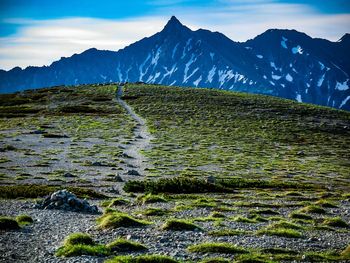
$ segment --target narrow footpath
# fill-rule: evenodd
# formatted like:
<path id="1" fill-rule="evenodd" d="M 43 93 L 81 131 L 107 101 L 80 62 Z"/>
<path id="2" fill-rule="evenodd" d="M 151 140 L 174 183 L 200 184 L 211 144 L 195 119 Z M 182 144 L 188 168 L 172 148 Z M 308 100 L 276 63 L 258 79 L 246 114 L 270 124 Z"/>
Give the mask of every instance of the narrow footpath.
<path id="1" fill-rule="evenodd" d="M 134 136 L 132 140 L 129 144 L 122 145 L 123 149 L 123 159 L 126 165 L 125 170 L 125 175 L 132 176 L 142 176 L 146 175 L 146 168 L 150 168 L 151 166 L 147 161 L 145 157 L 141 152 L 143 150 L 148 150 L 151 146 L 151 141 L 153 137 L 151 135 L 147 130 L 147 126 L 145 120 L 135 113 L 131 107 L 124 101 L 122 100 L 123 90 L 123 86 L 118 86 L 116 97 L 117 101 L 137 123 L 136 127 L 135 127 L 133 132 Z"/>

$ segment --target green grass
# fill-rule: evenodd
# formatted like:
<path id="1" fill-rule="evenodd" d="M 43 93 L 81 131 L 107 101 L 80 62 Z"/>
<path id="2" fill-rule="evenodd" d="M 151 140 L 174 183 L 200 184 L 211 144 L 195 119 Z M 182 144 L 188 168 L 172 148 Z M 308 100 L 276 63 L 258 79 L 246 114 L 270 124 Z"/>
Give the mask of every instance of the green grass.
<path id="1" fill-rule="evenodd" d="M 250 231 L 243 230 L 229 229 L 219 229 L 221 230 L 210 231 L 208 234 L 208 235 L 220 237 L 221 236 L 231 236 L 244 235 L 248 235 L 253 233 Z"/>
<path id="2" fill-rule="evenodd" d="M 201 243 L 203 244 L 192 245 L 188 247 L 188 251 L 194 253 L 213 253 L 232 254 L 237 254 L 248 253 L 248 251 L 242 248 L 233 245 L 228 243 Z"/>
<path id="3" fill-rule="evenodd" d="M 166 198 L 164 196 L 152 194 L 150 192 L 149 194 L 142 196 L 138 197 L 137 200 L 141 202 L 143 204 L 147 204 L 161 202 L 167 202 Z"/>
<path id="4" fill-rule="evenodd" d="M 318 201 L 315 204 L 320 206 L 324 208 L 337 208 L 338 206 L 333 202 L 326 200 L 322 199 Z"/>
<path id="5" fill-rule="evenodd" d="M 195 224 L 187 220 L 179 219 L 169 219 L 161 226 L 162 230 L 182 231 L 188 231 L 201 230 L 201 228 Z"/>
<path id="6" fill-rule="evenodd" d="M 279 221 L 279 222 L 272 224 L 267 227 L 270 229 L 283 228 L 290 229 L 299 230 L 303 229 L 303 227 L 297 224 L 291 222 L 285 221 Z"/>
<path id="7" fill-rule="evenodd" d="M 111 250 L 111 252 L 122 252 L 139 251 L 146 250 L 147 248 L 147 247 L 139 243 L 123 239 L 118 239 L 106 245 L 107 248 Z"/>
<path id="8" fill-rule="evenodd" d="M 295 219 L 310 220 L 314 219 L 312 218 L 313 217 L 307 214 L 296 211 L 295 211 L 289 214 L 289 216 L 290 218 Z"/>
<path id="9" fill-rule="evenodd" d="M 110 207 L 123 206 L 128 205 L 131 203 L 127 200 L 122 198 L 116 198 L 109 201 L 103 202 L 102 206 L 106 207 Z"/>
<path id="10" fill-rule="evenodd" d="M 149 207 L 143 211 L 141 211 L 141 215 L 142 214 L 146 216 L 161 216 L 166 215 L 171 211 L 167 210 L 153 207 Z"/>
<path id="11" fill-rule="evenodd" d="M 65 238 L 64 242 L 64 246 L 75 245 L 79 244 L 82 245 L 94 245 L 95 243 L 90 235 L 89 235 L 85 233 L 73 233 L 71 234 Z"/>
<path id="12" fill-rule="evenodd" d="M 342 125 L 350 120 L 350 113 L 320 107 L 294 103 L 289 101 L 263 96 L 204 89 L 185 89 L 181 88 L 127 84 L 124 95 L 135 98 L 127 101 L 138 114 L 146 119 L 149 129 L 155 138 L 153 148 L 144 152 L 154 166 L 154 175 L 181 175 L 185 177 L 196 177 L 215 176 L 217 180 L 234 176 L 244 178 L 254 179 L 264 181 L 261 185 L 255 182 L 236 184 L 237 188 L 263 188 L 298 189 L 297 183 L 303 188 L 310 183 L 321 187 L 330 183 L 336 188 L 346 187 L 348 168 L 349 152 L 345 150 L 350 141 L 348 132 Z M 219 189 L 205 187 L 198 190 L 189 188 L 172 190 L 176 193 L 185 192 L 213 192 Z M 165 193 L 170 189 L 161 189 L 157 186 L 149 189 Z M 324 180 L 323 175 L 332 174 L 336 170 L 336 176 L 332 176 Z M 142 185 L 137 191 L 142 192 L 146 189 Z M 221 169 L 220 176 L 214 171 Z M 288 175 L 294 175 L 293 180 L 289 179 Z M 200 169 L 204 166 L 209 166 L 209 169 Z M 136 185 L 131 191 L 137 190 Z M 178 167 L 184 167 L 179 172 Z"/>
<path id="13" fill-rule="evenodd" d="M 268 229 L 262 229 L 257 232 L 258 235 L 262 235 L 277 236 L 289 238 L 301 238 L 303 234 L 296 230 L 287 228 L 280 228 L 272 229 L 266 228 Z"/>
<path id="14" fill-rule="evenodd" d="M 28 215 L 22 214 L 24 215 L 20 215 L 16 217 L 16 221 L 17 221 L 19 225 L 26 225 L 30 224 L 34 222 L 34 220 Z"/>
<path id="15" fill-rule="evenodd" d="M 94 256 L 106 256 L 110 254 L 110 251 L 103 245 L 91 245 L 78 244 L 74 245 L 69 245 L 61 247 L 56 251 L 56 256 L 63 257 L 73 257 L 85 255 Z"/>
<path id="16" fill-rule="evenodd" d="M 315 205 L 310 205 L 305 207 L 301 209 L 300 208 L 300 212 L 304 213 L 308 213 L 325 214 L 326 212 L 327 211 L 323 208 L 319 206 Z"/>
<path id="17" fill-rule="evenodd" d="M 43 197 L 50 194 L 55 191 L 62 189 L 66 189 L 81 198 L 86 198 L 84 197 L 100 199 L 107 197 L 103 194 L 89 188 L 75 187 L 60 187 L 44 185 L 0 185 L 0 198 L 6 199 L 27 198 L 34 198 Z"/>
<path id="18" fill-rule="evenodd" d="M 346 259 L 350 260 L 350 243 L 340 254 L 340 256 L 343 258 L 341 259 Z"/>
<path id="19" fill-rule="evenodd" d="M 20 229 L 20 227 L 18 223 L 15 219 L 9 217 L 1 216 L 0 217 L 0 230 L 15 230 Z"/>
<path id="20" fill-rule="evenodd" d="M 140 256 L 118 256 L 111 259 L 105 261 L 105 263 L 177 263 L 179 262 L 169 257 L 160 255 L 142 255 Z"/>
<path id="21" fill-rule="evenodd" d="M 338 261 L 342 258 L 340 258 L 338 253 L 334 252 L 307 252 L 303 255 L 303 259 L 306 261 L 311 262 L 325 262 Z"/>
<path id="22" fill-rule="evenodd" d="M 62 246 L 56 250 L 56 256 L 63 257 L 72 257 L 84 255 L 97 256 L 106 256 L 110 254 L 110 250 L 104 245 L 100 245 L 95 243 L 95 242 L 90 235 L 83 233 L 73 233 L 68 236 L 65 239 Z"/>
<path id="23" fill-rule="evenodd" d="M 273 254 L 273 255 L 277 254 L 281 254 L 296 255 L 298 254 L 298 252 L 294 250 L 282 248 L 263 248 L 265 249 L 261 249 L 260 251 L 265 254 Z"/>
<path id="24" fill-rule="evenodd" d="M 237 259 L 233 262 L 238 263 L 277 263 L 277 262 L 272 260 L 266 255 L 260 253 L 256 253 L 252 252 L 248 254 L 243 254 L 238 256 Z"/>
<path id="25" fill-rule="evenodd" d="M 104 214 L 99 218 L 97 220 L 99 224 L 99 228 L 111 228 L 113 229 L 121 227 L 140 227 L 148 225 L 152 223 L 147 221 L 137 219 L 127 214 L 118 212 L 109 212 L 111 213 L 106 213 Z"/>
<path id="26" fill-rule="evenodd" d="M 125 192 L 134 192 L 157 193 L 197 193 L 222 192 L 231 193 L 234 189 L 255 188 L 276 188 L 280 189 L 299 188 L 312 188 L 313 186 L 306 184 L 299 183 L 299 184 L 288 182 L 280 182 L 276 181 L 260 180 L 237 178 L 218 180 L 215 184 L 207 182 L 203 179 L 199 179 L 183 177 L 175 177 L 173 178 L 163 178 L 156 180 L 147 180 L 141 181 L 139 180 L 135 181 L 131 180 L 125 183 L 124 188 Z"/>
<path id="27" fill-rule="evenodd" d="M 349 226 L 350 225 L 346 222 L 340 217 L 336 217 L 332 218 L 325 218 L 322 224 L 326 226 L 335 227 L 348 228 Z"/>
<path id="28" fill-rule="evenodd" d="M 201 261 L 198 263 L 230 263 L 231 261 L 227 259 L 223 258 L 219 258 L 217 257 L 215 258 L 208 258 Z"/>

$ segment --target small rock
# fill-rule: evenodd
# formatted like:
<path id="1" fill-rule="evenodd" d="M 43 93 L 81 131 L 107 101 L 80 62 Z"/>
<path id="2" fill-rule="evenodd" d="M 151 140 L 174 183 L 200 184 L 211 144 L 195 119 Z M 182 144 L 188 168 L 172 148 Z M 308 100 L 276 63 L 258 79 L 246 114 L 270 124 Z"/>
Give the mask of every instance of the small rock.
<path id="1" fill-rule="evenodd" d="M 124 158 L 132 159 L 135 158 L 125 153 L 123 153 L 122 156 Z"/>
<path id="2" fill-rule="evenodd" d="M 128 170 L 127 175 L 140 176 L 141 175 L 138 171 L 134 170 Z"/>
<path id="3" fill-rule="evenodd" d="M 215 184 L 216 180 L 217 179 L 213 176 L 209 176 L 206 178 L 206 182 L 211 184 Z"/>
<path id="4" fill-rule="evenodd" d="M 60 190 L 53 193 L 40 202 L 38 202 L 35 206 L 35 208 L 46 209 L 56 209 L 69 211 L 84 212 L 96 214 L 99 213 L 97 206 L 93 205 L 91 206 L 86 199 L 82 200 L 78 198 L 74 194 L 69 192 L 66 190 Z"/>
<path id="5" fill-rule="evenodd" d="M 117 175 L 113 177 L 113 180 L 116 182 L 123 182 L 124 181 L 121 177 L 121 176 L 117 174 Z"/>
<path id="6" fill-rule="evenodd" d="M 95 162 L 94 162 L 90 165 L 95 166 L 102 166 L 102 163 L 97 161 Z"/>
<path id="7" fill-rule="evenodd" d="M 68 172 L 64 174 L 63 173 L 63 177 L 69 178 L 76 177 L 76 176 Z"/>

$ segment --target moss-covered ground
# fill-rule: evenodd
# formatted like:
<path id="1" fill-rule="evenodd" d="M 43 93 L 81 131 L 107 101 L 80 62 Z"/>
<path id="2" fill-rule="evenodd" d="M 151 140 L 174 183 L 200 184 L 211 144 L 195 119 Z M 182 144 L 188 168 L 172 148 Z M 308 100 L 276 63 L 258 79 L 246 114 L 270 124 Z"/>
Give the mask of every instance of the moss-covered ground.
<path id="1" fill-rule="evenodd" d="M 33 198 L 44 195 L 50 190 L 68 186 L 89 199 L 106 198 L 98 202 L 104 214 L 93 219 L 94 227 L 85 230 L 100 242 L 60 248 L 56 255 L 65 256 L 91 255 L 104 257 L 111 262 L 320 262 L 350 260 L 348 250 L 350 231 L 349 223 L 350 195 L 350 113 L 271 97 L 204 89 L 193 89 L 136 84 L 126 84 L 122 99 L 144 120 L 153 137 L 150 148 L 140 150 L 150 164 L 142 176 L 126 174 L 131 168 L 126 161 L 131 158 L 122 151 L 136 140 L 134 131 L 138 124 L 115 100 L 116 85 L 69 87 L 24 92 L 16 95 L 0 95 L 0 136 L 1 140 L 0 185 L 6 192 L 1 198 Z M 117 237 L 141 243 L 148 249 L 126 252 L 115 257 L 109 246 Z M 34 190 L 27 185 L 34 185 Z"/>

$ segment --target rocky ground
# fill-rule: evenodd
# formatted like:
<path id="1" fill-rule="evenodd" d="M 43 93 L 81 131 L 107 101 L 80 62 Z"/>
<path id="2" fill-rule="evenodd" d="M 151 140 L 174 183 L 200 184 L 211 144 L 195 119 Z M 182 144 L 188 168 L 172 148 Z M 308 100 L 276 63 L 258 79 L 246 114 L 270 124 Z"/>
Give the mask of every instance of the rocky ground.
<path id="1" fill-rule="evenodd" d="M 78 114 L 74 115 L 27 115 L 23 118 L 3 118 L 0 132 L 1 140 L 1 149 L 0 180 L 1 186 L 41 185 L 65 188 L 72 186 L 96 191 L 105 195 L 102 199 L 87 197 L 85 204 L 89 203 L 88 209 L 70 209 L 69 205 L 37 205 L 38 200 L 43 204 L 43 198 L 0 199 L 0 216 L 15 217 L 19 215 L 28 215 L 33 218 L 33 223 L 25 225 L 16 230 L 0 230 L 0 262 L 102 262 L 115 255 L 103 256 L 89 256 L 59 257 L 55 255 L 65 238 L 72 233 L 80 232 L 87 233 L 99 244 L 107 244 L 118 238 L 139 242 L 147 247 L 147 251 L 132 251 L 116 253 L 120 255 L 133 255 L 148 254 L 167 255 L 181 262 L 198 262 L 210 258 L 219 257 L 230 262 L 241 260 L 240 255 L 222 252 L 218 253 L 209 252 L 195 253 L 188 250 L 189 245 L 205 243 L 228 243 L 246 249 L 251 255 L 264 254 L 278 262 L 300 262 L 329 261 L 333 254 L 339 255 L 350 243 L 350 197 L 347 192 L 335 191 L 325 187 L 301 190 L 272 188 L 268 189 L 238 189 L 229 193 L 187 194 L 168 194 L 150 195 L 139 193 L 127 193 L 122 189 L 126 181 L 152 178 L 152 173 L 159 164 L 150 160 L 144 152 L 150 151 L 156 142 L 155 137 L 150 134 L 146 120 L 142 118 L 123 100 L 115 97 L 115 86 L 106 91 L 101 89 L 101 96 L 109 96 L 108 107 L 118 109 L 105 115 Z M 135 227 L 100 228 L 97 220 L 108 206 L 139 220 L 146 220 L 152 224 Z M 183 219 L 199 227 L 192 231 L 183 230 L 175 231 L 162 229 L 164 225 L 170 218 Z M 281 229 L 276 224 L 285 222 L 295 224 L 298 237 L 291 237 L 286 234 L 277 236 L 262 230 Z M 215 164 L 203 164 L 197 168 L 200 172 L 220 173 L 224 169 Z M 48 108 L 54 108 L 60 104 L 62 93 L 54 94 Z M 329 225 L 326 220 L 340 217 L 344 225 Z M 116 198 L 121 198 L 126 202 L 112 207 L 109 202 Z M 311 218 L 305 220 L 292 217 L 293 213 L 305 214 Z M 293 255 L 285 255 L 281 252 L 267 252 L 263 249 L 280 249 Z M 163 214 L 159 215 L 146 213 L 153 208 L 159 209 Z M 66 202 L 79 207 L 81 201 Z M 206 179 L 215 183 L 215 176 Z M 338 257 L 337 262 L 346 262 L 346 260 Z M 94 107 L 100 107 L 100 102 L 95 102 Z M 95 205 L 100 213 L 93 209 L 89 209 Z M 171 167 L 175 171 L 182 167 Z M 343 188 L 344 182 L 343 177 L 340 181 Z M 234 229 L 237 233 L 229 234 Z"/>

